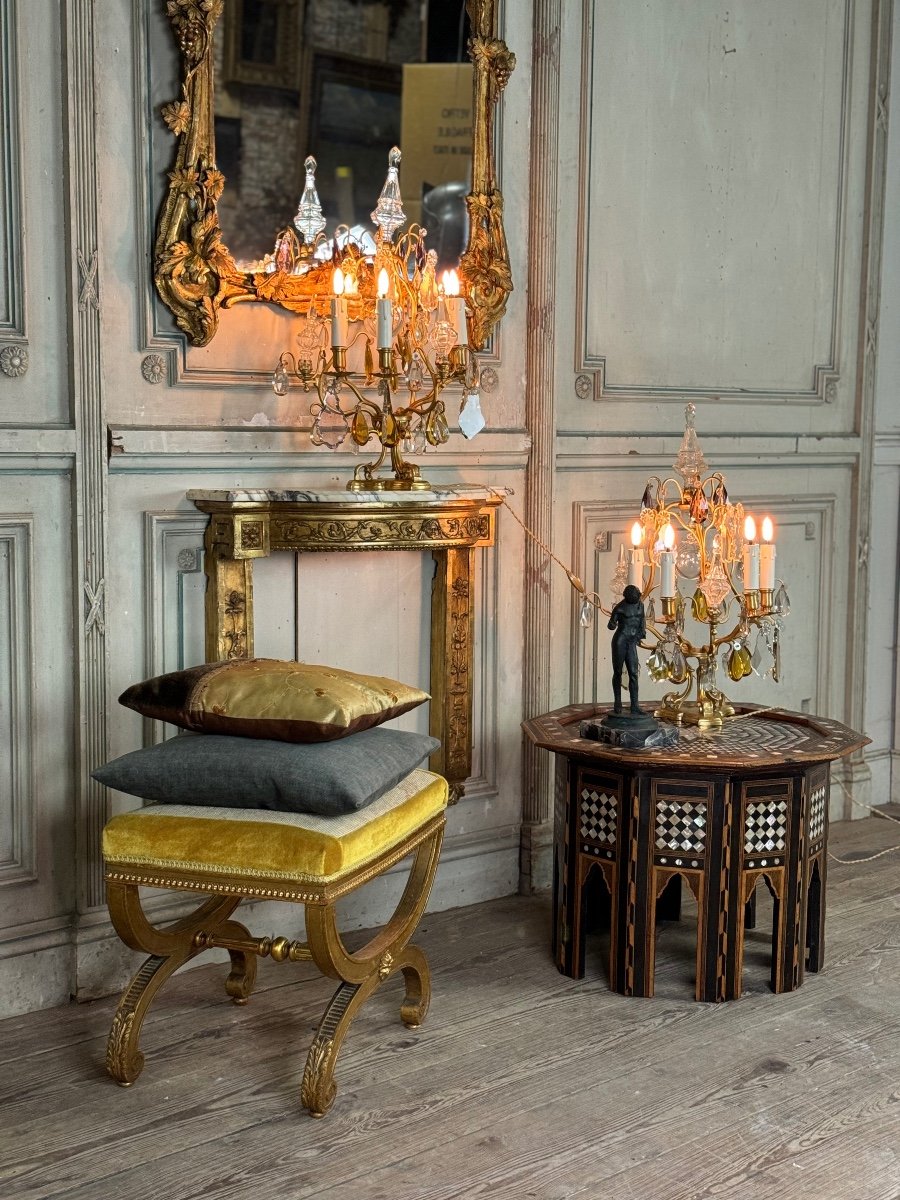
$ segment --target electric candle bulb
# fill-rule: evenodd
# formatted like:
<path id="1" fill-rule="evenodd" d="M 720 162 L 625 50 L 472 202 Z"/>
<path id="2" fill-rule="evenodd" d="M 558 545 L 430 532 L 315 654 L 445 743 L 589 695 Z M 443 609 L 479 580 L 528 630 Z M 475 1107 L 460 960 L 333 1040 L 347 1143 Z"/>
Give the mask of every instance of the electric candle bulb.
<path id="1" fill-rule="evenodd" d="M 660 586 L 660 595 L 665 598 L 674 597 L 675 593 L 675 555 L 674 551 L 675 537 L 675 532 L 671 523 L 667 523 L 663 528 L 661 535 L 664 548 L 659 557 L 661 577 Z"/>
<path id="2" fill-rule="evenodd" d="M 390 349 L 392 344 L 392 321 L 391 302 L 388 297 L 390 282 L 387 270 L 382 268 L 379 274 L 377 284 L 377 302 L 376 306 L 377 322 L 377 345 L 379 349 Z"/>
<path id="3" fill-rule="evenodd" d="M 641 544 L 643 537 L 643 530 L 640 522 L 634 522 L 631 531 L 632 548 L 629 555 L 628 583 L 638 588 L 639 592 L 643 590 L 644 553 Z"/>
<path id="4" fill-rule="evenodd" d="M 340 268 L 336 268 L 333 274 L 333 289 L 334 297 L 331 305 L 332 327 L 332 345 L 335 349 L 346 348 L 348 341 L 347 303 L 344 297 L 345 287 L 345 281 L 343 272 Z"/>
<path id="5" fill-rule="evenodd" d="M 763 544 L 757 548 L 759 552 L 759 566 L 760 588 L 765 591 L 772 591 L 774 587 L 775 559 L 776 554 L 774 542 L 774 526 L 770 517 L 766 516 L 762 522 L 762 532 Z"/>
<path id="6" fill-rule="evenodd" d="M 460 282 L 456 270 L 444 271 L 442 278 L 445 296 L 447 297 L 447 308 L 449 317 L 457 336 L 457 343 L 461 346 L 468 345 L 465 305 L 465 300 L 460 294 Z"/>
<path id="7" fill-rule="evenodd" d="M 756 533 L 756 524 L 754 518 L 748 514 L 745 519 L 744 528 L 745 543 L 743 559 L 744 593 L 758 591 L 760 587 L 760 547 L 755 543 Z"/>

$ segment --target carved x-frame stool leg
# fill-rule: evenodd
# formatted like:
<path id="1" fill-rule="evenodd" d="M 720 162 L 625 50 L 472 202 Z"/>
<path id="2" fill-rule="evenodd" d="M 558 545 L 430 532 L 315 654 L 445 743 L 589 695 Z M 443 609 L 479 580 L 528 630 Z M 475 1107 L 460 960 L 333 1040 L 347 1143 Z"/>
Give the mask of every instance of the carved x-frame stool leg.
<path id="1" fill-rule="evenodd" d="M 162 930 L 151 925 L 142 909 L 138 887 L 134 884 L 107 881 L 107 901 L 113 925 L 121 938 L 130 948 L 151 953 L 122 997 L 114 1017 L 107 1045 L 106 1067 L 109 1074 L 122 1086 L 130 1086 L 140 1075 L 145 1060 L 138 1047 L 142 1023 L 152 1001 L 164 983 L 178 968 L 206 948 L 196 943 L 196 934 L 201 928 L 226 938 L 249 939 L 249 932 L 239 922 L 228 920 L 242 897 L 213 897 L 188 916 Z M 257 962 L 253 955 L 239 949 L 230 951 L 232 969 L 226 982 L 226 990 L 236 1003 L 246 1003 L 255 981 Z"/>
<path id="2" fill-rule="evenodd" d="M 271 956 L 274 961 L 313 960 L 323 974 L 341 981 L 322 1019 L 307 1058 L 301 1086 L 301 1100 L 312 1116 L 321 1117 L 330 1109 L 336 1094 L 334 1072 L 337 1056 L 352 1020 L 368 997 L 393 974 L 402 970 L 406 986 L 400 1017 L 408 1027 L 417 1027 L 425 1017 L 430 999 L 430 975 L 426 957 L 417 947 L 408 945 L 425 907 L 438 862 L 444 827 L 442 820 L 415 844 L 415 855 L 402 896 L 388 924 L 358 951 L 348 952 L 337 929 L 334 899 L 323 886 L 320 900 L 306 901 L 307 944 L 280 938 L 253 938 L 243 924 L 230 918 L 244 896 L 213 896 L 188 916 L 161 930 L 151 925 L 142 909 L 137 883 L 107 880 L 107 900 L 114 927 L 127 946 L 150 954 L 132 980 L 115 1012 L 107 1046 L 107 1071 L 120 1085 L 129 1086 L 139 1077 L 145 1060 L 138 1046 L 143 1020 L 156 994 L 171 975 L 193 957 L 212 947 L 228 948 L 232 969 L 224 985 L 235 1003 L 247 1002 L 255 981 L 258 956 Z M 339 896 L 352 887 L 337 890 Z"/>
<path id="3" fill-rule="evenodd" d="M 443 825 L 419 845 L 404 891 L 394 913 L 386 926 L 358 951 L 348 953 L 339 934 L 333 905 L 308 906 L 306 912 L 307 935 L 312 958 L 323 974 L 342 980 L 323 1016 L 308 1055 L 301 1087 L 301 1101 L 313 1117 L 322 1117 L 333 1104 L 337 1089 L 334 1080 L 335 1063 L 343 1040 L 355 1015 L 373 992 L 396 971 L 403 971 L 406 989 L 400 1017 L 408 1027 L 417 1028 L 424 1020 L 430 1001 L 430 973 L 425 955 L 416 947 L 407 945 L 424 910 L 438 861 L 443 834 Z"/>

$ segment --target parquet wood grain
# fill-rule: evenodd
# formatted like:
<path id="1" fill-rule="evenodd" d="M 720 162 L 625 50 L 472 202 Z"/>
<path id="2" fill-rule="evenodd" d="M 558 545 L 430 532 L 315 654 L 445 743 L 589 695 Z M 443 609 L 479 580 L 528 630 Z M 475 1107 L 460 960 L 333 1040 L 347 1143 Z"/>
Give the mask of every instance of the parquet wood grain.
<path id="1" fill-rule="evenodd" d="M 748 935 L 744 998 L 737 1002 L 706 1006 L 693 1001 L 694 909 L 686 896 L 681 923 L 664 925 L 658 936 L 656 998 L 626 999 L 606 989 L 603 934 L 589 934 L 585 980 L 559 976 L 549 956 L 549 897 L 515 898 L 425 917 L 418 938 L 433 962 L 434 999 L 428 1021 L 416 1032 L 399 1023 L 400 983 L 394 981 L 363 1009 L 338 1060 L 338 1100 L 325 1121 L 311 1121 L 298 1105 L 304 1055 L 332 986 L 304 965 L 261 963 L 261 987 L 244 1009 L 224 997 L 224 966 L 197 969 L 173 980 L 150 1011 L 142 1042 L 148 1064 L 134 1088 L 118 1089 L 102 1070 L 114 999 L 0 1022 L 0 1195 L 6 1200 L 305 1200 L 354 1196 L 364 1200 L 521 1200 L 722 1200 L 900 1200 L 900 852 L 868 863 L 829 865 L 826 967 L 795 992 L 777 996 L 767 989 L 770 906 L 761 888 L 757 929 Z M 873 818 L 832 829 L 832 850 L 844 858 L 900 843 L 900 827 Z"/>

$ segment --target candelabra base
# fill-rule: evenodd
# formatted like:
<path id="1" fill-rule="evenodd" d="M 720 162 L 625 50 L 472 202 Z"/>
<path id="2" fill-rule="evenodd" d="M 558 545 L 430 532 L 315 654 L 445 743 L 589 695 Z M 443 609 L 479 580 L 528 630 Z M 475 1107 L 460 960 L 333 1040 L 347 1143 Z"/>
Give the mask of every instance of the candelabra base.
<path id="1" fill-rule="evenodd" d="M 428 481 L 417 477 L 412 479 L 392 478 L 376 479 L 354 478 L 346 484 L 347 490 L 364 491 L 433 491 L 432 485 Z"/>
<path id="2" fill-rule="evenodd" d="M 714 729 L 721 728 L 727 718 L 735 714 L 735 709 L 725 696 L 720 693 L 714 696 L 707 695 L 698 701 L 682 701 L 665 697 L 661 703 L 654 711 L 654 716 L 680 726 L 685 725 L 696 726 L 702 729 Z"/>

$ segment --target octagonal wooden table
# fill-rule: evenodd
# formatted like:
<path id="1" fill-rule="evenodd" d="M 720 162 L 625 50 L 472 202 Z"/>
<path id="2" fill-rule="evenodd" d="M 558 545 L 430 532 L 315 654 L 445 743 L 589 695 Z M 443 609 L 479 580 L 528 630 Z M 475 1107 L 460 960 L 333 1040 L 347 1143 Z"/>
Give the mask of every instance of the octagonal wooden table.
<path id="1" fill-rule="evenodd" d="M 775 992 L 794 990 L 803 982 L 804 968 L 818 972 L 824 961 L 825 894 L 831 762 L 866 745 L 870 739 L 835 721 L 793 712 L 746 706 L 720 731 L 681 730 L 679 744 L 664 749 L 626 750 L 580 737 L 580 722 L 603 716 L 612 706 L 569 705 L 523 723 L 531 742 L 556 754 L 555 843 L 552 949 L 559 971 L 573 978 L 583 977 L 586 886 L 592 873 L 599 871 L 610 895 L 610 987 L 628 997 L 653 995 L 656 920 L 659 915 L 677 915 L 681 879 L 690 887 L 698 906 L 696 998 L 706 1002 L 740 997 L 745 930 L 755 922 L 755 887 L 764 879 L 774 900 L 771 985 Z"/>

